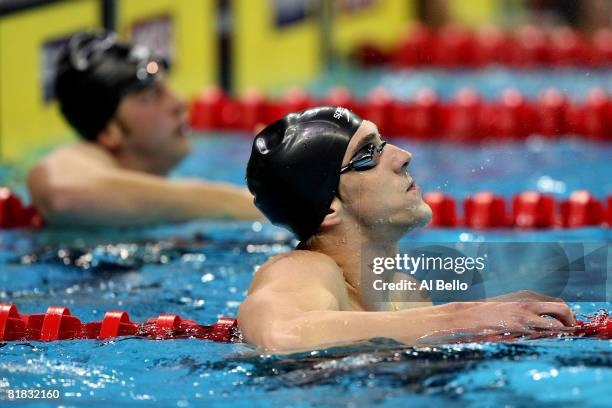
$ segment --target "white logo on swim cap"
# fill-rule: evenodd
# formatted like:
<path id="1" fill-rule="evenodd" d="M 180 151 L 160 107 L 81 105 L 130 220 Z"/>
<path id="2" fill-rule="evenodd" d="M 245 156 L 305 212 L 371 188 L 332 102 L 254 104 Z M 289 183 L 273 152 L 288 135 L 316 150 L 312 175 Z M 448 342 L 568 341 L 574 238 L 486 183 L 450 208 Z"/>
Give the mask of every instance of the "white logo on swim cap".
<path id="1" fill-rule="evenodd" d="M 333 116 L 336 119 L 341 119 L 341 117 L 346 113 L 347 123 L 350 122 L 350 117 L 348 109 L 340 107 L 337 107 Z"/>

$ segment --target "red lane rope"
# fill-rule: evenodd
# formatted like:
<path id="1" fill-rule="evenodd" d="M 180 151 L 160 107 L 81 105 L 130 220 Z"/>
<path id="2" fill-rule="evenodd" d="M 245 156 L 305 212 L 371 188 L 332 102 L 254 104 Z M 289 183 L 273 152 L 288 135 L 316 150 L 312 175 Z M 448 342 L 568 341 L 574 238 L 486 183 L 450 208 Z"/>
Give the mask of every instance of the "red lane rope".
<path id="1" fill-rule="evenodd" d="M 41 216 L 33 206 L 24 206 L 20 198 L 9 189 L 5 187 L 0 186 L 0 229 L 17 228 L 40 228 L 45 224 Z"/>
<path id="2" fill-rule="evenodd" d="M 199 325 L 193 321 L 184 319 L 177 315 L 163 314 L 156 318 L 149 319 L 144 324 L 130 321 L 126 311 L 108 311 L 102 321 L 83 323 L 76 317 L 72 316 L 68 308 L 50 306 L 45 314 L 20 314 L 14 304 L 0 304 L 0 341 L 47 341 L 85 339 L 106 339 L 124 336 L 135 336 L 158 340 L 186 338 L 196 338 L 219 342 L 242 342 L 236 318 L 220 318 L 217 323 L 209 326 Z M 588 316 L 588 320 L 579 322 L 573 331 L 564 333 L 568 335 L 612 339 L 612 319 L 605 310 L 594 316 Z"/>
<path id="3" fill-rule="evenodd" d="M 502 197 L 490 192 L 482 192 L 474 194 L 464 199 L 463 204 L 463 219 L 459 217 L 456 211 L 456 203 L 455 199 L 442 193 L 434 192 L 424 194 L 424 200 L 432 209 L 433 215 L 430 227 L 464 227 L 480 229 L 511 227 L 521 229 L 577 228 L 591 226 L 612 226 L 612 195 L 607 196 L 607 212 L 602 201 L 594 197 L 587 190 L 577 190 L 570 194 L 568 199 L 557 203 L 553 196 L 536 192 L 525 192 L 515 195 L 512 199 L 509 206 Z"/>
<path id="4" fill-rule="evenodd" d="M 434 211 L 430 227 L 464 227 L 480 229 L 499 228 L 540 229 L 563 228 L 575 228 L 591 226 L 612 226 L 612 195 L 607 196 L 607 210 L 604 202 L 594 197 L 587 190 L 576 190 L 568 198 L 558 203 L 552 195 L 535 192 L 525 192 L 514 195 L 509 204 L 503 197 L 490 192 L 480 192 L 463 199 L 463 219 L 457 213 L 455 199 L 440 192 L 424 193 L 424 199 Z M 45 223 L 33 207 L 24 207 L 19 198 L 6 188 L 0 188 L 0 229 L 15 228 L 41 228 Z"/>
<path id="5" fill-rule="evenodd" d="M 200 325 L 191 320 L 183 319 L 179 315 L 169 314 L 163 314 L 156 318 L 148 319 L 145 323 L 131 322 L 127 311 L 107 311 L 102 321 L 83 323 L 76 317 L 72 316 L 68 308 L 51 306 L 45 314 L 20 314 L 15 304 L 0 304 L 0 341 L 15 341 L 19 340 L 48 341 L 76 339 L 105 339 L 126 336 L 136 336 L 159 340 L 186 338 L 195 338 L 220 342 L 240 342 L 241 338 L 239 333 L 236 319 L 223 317 L 219 319 L 217 323 L 210 325 Z"/>
<path id="6" fill-rule="evenodd" d="M 590 38 L 569 27 L 558 27 L 547 32 L 536 26 L 526 25 L 513 32 L 508 32 L 494 26 L 486 26 L 476 32 L 458 24 L 449 24 L 437 30 L 416 23 L 408 29 L 395 48 L 387 51 L 372 43 L 364 43 L 355 50 L 354 55 L 358 63 L 364 66 L 372 66 L 388 64 L 396 68 L 436 67 L 449 69 L 464 68 L 477 69 L 491 64 L 507 66 L 511 68 L 564 67 L 603 68 L 612 66 L 612 29 L 604 28 L 597 30 Z"/>
<path id="7" fill-rule="evenodd" d="M 578 325 L 578 329 L 576 330 L 576 334 L 588 337 L 595 337 L 605 339 L 612 339 L 612 318 L 610 318 L 607 310 L 601 310 L 600 313 L 594 316 L 590 316 L 588 321 L 577 321 Z"/>
<path id="8" fill-rule="evenodd" d="M 267 99 L 263 94 L 253 91 L 239 98 L 233 98 L 216 87 L 204 90 L 191 104 L 191 124 L 197 130 L 230 130 L 252 132 L 259 125 L 273 122 L 286 114 L 319 105 L 339 105 L 349 108 L 364 118 L 375 122 L 383 134 L 414 139 L 431 140 L 438 139 L 472 143 L 488 140 L 521 140 L 532 134 L 553 138 L 565 135 L 580 135 L 593 140 L 612 140 L 612 101 L 605 91 L 598 89 L 591 90 L 583 102 L 573 102 L 559 90 L 549 89 L 543 92 L 537 100 L 529 100 L 516 89 L 506 89 L 498 100 L 484 100 L 474 90 L 466 88 L 458 91 L 453 101 L 442 101 L 434 91 L 427 88 L 421 89 L 412 101 L 396 100 L 385 88 L 376 88 L 364 99 L 357 99 L 345 88 L 333 88 L 325 98 L 315 98 L 298 88 L 291 89 L 279 99 Z"/>

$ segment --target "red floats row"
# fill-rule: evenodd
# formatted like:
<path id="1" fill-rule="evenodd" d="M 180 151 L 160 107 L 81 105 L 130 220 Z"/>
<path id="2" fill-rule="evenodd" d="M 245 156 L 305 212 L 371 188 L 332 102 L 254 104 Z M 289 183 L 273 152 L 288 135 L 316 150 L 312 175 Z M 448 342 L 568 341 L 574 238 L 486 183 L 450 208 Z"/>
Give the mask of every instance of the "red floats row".
<path id="1" fill-rule="evenodd" d="M 609 317 L 608 311 L 602 309 L 602 313 L 590 317 L 590 319 L 586 321 L 577 320 L 577 327 L 572 334 L 579 335 L 586 337 L 594 337 L 604 339 L 612 339 L 612 318 Z"/>
<path id="2" fill-rule="evenodd" d="M 312 99 L 301 89 L 290 89 L 283 98 L 278 100 L 269 100 L 261 93 L 257 91 L 251 91 L 247 93 L 240 99 L 233 99 L 216 86 L 205 90 L 194 100 L 191 109 L 191 126 L 197 130 L 239 130 L 251 132 L 258 126 L 270 123 L 291 112 L 300 111 L 316 105 Z"/>
<path id="3" fill-rule="evenodd" d="M 0 187 L 0 229 L 17 228 L 40 228 L 45 224 L 39 213 L 32 206 L 26 207 L 23 204 L 20 198 L 14 194 L 11 190 L 5 187 Z"/>
<path id="4" fill-rule="evenodd" d="M 230 318 L 220 318 L 217 323 L 209 326 L 199 325 L 193 321 L 184 319 L 177 315 L 171 314 L 163 314 L 156 318 L 148 319 L 144 324 L 131 321 L 126 311 L 107 311 L 102 321 L 96 322 L 82 323 L 77 317 L 72 316 L 68 308 L 52 306 L 47 309 L 47 313 L 41 314 L 20 314 L 14 304 L 0 304 L 0 341 L 30 340 L 35 341 L 47 341 L 77 339 L 104 339 L 125 336 L 136 336 L 157 339 L 195 338 L 221 342 L 231 342 L 239 340 L 239 336 L 236 319 Z"/>
<path id="5" fill-rule="evenodd" d="M 407 31 L 396 48 L 389 53 L 372 44 L 364 44 L 355 51 L 357 61 L 366 66 L 389 63 L 398 68 L 407 68 L 429 66 L 444 68 L 476 68 L 494 64 L 517 68 L 582 66 L 580 67 L 603 67 L 612 65 L 612 29 L 606 28 L 596 31 L 592 37 L 587 38 L 579 32 L 568 27 L 560 27 L 547 32 L 535 26 L 524 26 L 512 33 L 505 32 L 497 27 L 489 26 L 475 32 L 456 24 L 450 24 L 438 30 L 421 25 L 415 25 Z"/>
<path id="6" fill-rule="evenodd" d="M 106 339 L 124 336 L 140 336 L 152 339 L 161 340 L 183 338 L 197 338 L 220 342 L 237 342 L 241 341 L 236 318 L 222 318 L 215 324 L 211 326 L 201 326 L 190 320 L 181 319 L 178 315 L 163 314 L 156 318 L 150 319 L 144 324 L 131 322 L 127 313 L 123 311 L 108 311 L 101 322 L 81 323 L 77 317 L 71 315 L 68 308 L 51 306 L 45 314 L 37 314 L 27 315 L 19 313 L 16 306 L 12 304 L 0 304 L 0 341 L 49 341 L 83 339 Z M 562 331 L 563 335 L 593 337 L 604 339 L 612 339 L 612 320 L 608 315 L 607 310 L 595 316 L 587 316 L 588 320 L 584 321 L 577 321 L 577 325 L 570 331 Z"/>
<path id="7" fill-rule="evenodd" d="M 456 203 L 453 198 L 438 192 L 424 194 L 424 199 L 431 208 L 433 213 L 430 227 L 456 227 L 461 226 L 480 229 L 509 227 L 530 229 L 541 228 L 574 228 L 605 225 L 612 226 L 612 194 L 607 199 L 607 213 L 604 209 L 604 204 L 599 200 L 595 198 L 587 191 L 579 190 L 572 193 L 569 198 L 557 204 L 553 196 L 534 192 L 524 192 L 512 197 L 511 212 L 507 212 L 504 198 L 489 192 L 477 193 L 465 199 L 463 203 L 463 219 L 459 218 L 456 211 Z"/>
<path id="8" fill-rule="evenodd" d="M 463 219 L 458 218 L 455 199 L 440 192 L 432 192 L 424 194 L 424 200 L 432 207 L 433 215 L 430 227 L 452 227 L 463 226 L 480 229 L 509 227 L 524 228 L 574 228 L 592 226 L 612 225 L 612 194 L 607 199 L 607 211 L 603 202 L 592 196 L 590 192 L 583 190 L 573 191 L 568 200 L 557 203 L 553 196 L 536 192 L 524 192 L 514 196 L 511 205 L 511 212 L 507 213 L 507 206 L 504 198 L 489 192 L 480 192 L 463 200 Z M 45 223 L 33 207 L 23 207 L 20 199 L 7 188 L 0 188 L 0 229 L 13 228 L 41 228 Z"/>
<path id="9" fill-rule="evenodd" d="M 582 103 L 573 103 L 562 93 L 554 88 L 543 92 L 537 100 L 528 100 L 517 89 L 506 89 L 498 100 L 489 101 L 481 98 L 473 89 L 459 89 L 453 101 L 442 101 L 432 89 L 421 89 L 411 101 L 395 100 L 385 88 L 376 88 L 364 100 L 358 100 L 345 88 L 333 88 L 326 97 L 317 99 L 298 89 L 292 89 L 279 99 L 269 100 L 259 93 L 253 91 L 238 99 L 233 99 L 218 88 L 210 88 L 201 93 L 194 101 L 191 108 L 192 126 L 197 130 L 229 130 L 253 132 L 257 126 L 271 123 L 288 113 L 320 105 L 335 105 L 347 107 L 366 119 L 376 123 L 381 131 L 388 135 L 421 139 L 444 138 L 461 142 L 478 142 L 489 138 L 522 139 L 532 134 L 537 134 L 552 138 L 570 134 L 581 135 L 594 140 L 612 140 L 612 100 L 602 89 L 593 89 Z"/>

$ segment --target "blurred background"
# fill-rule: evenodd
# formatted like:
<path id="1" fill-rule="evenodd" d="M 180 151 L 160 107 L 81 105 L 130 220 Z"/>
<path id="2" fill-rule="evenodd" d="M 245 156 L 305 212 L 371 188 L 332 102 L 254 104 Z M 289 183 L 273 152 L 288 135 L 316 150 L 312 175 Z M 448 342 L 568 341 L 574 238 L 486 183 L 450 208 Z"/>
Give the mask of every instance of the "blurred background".
<path id="1" fill-rule="evenodd" d="M 478 83 L 466 70 L 481 69 L 496 64 L 512 68 L 565 67 L 589 67 L 594 76 L 612 60 L 612 41 L 609 29 L 612 10 L 612 2 L 605 0 L 558 1 L 544 0 L 306 0 L 68 0 L 0 0 L 0 159 L 4 162 L 19 162 L 30 153 L 72 138 L 71 132 L 60 116 L 53 100 L 52 83 L 56 56 L 68 37 L 78 30 L 115 29 L 122 39 L 144 44 L 170 56 L 173 60 L 172 83 L 188 100 L 195 100 L 207 87 L 216 86 L 234 98 L 261 94 L 265 97 L 277 96 L 290 91 L 295 98 L 302 90 L 321 97 L 340 84 L 357 96 L 366 96 L 373 88 L 382 87 L 399 99 L 410 99 L 426 86 L 449 98 L 466 85 L 487 96 L 496 98 L 507 85 L 533 97 L 552 85 L 576 94 L 574 99 L 583 99 L 592 86 L 607 89 L 611 82 L 607 77 L 598 82 L 580 75 L 578 80 L 554 83 L 548 74 L 520 80 L 490 75 Z M 238 115 L 230 107 L 225 119 L 194 118 L 196 127 L 242 129 L 252 124 L 238 124 Z M 439 87 L 444 71 L 433 78 L 430 68 L 459 69 Z M 400 70 L 396 75 L 370 71 L 382 67 Z M 414 68 L 422 68 L 407 77 L 401 73 Z M 347 96 L 336 89 L 334 96 Z M 491 85 L 491 79 L 503 83 Z"/>
<path id="2" fill-rule="evenodd" d="M 81 30 L 112 29 L 123 39 L 143 44 L 172 58 L 171 84 L 190 104 L 193 150 L 170 177 L 194 177 L 243 185 L 255 127 L 294 111 L 320 104 L 344 105 L 378 124 L 385 139 L 413 153 L 410 170 L 435 214 L 429 228 L 413 231 L 400 242 L 400 252 L 413 243 L 569 243 L 573 288 L 592 301 L 572 303 L 575 313 L 593 313 L 602 308 L 611 310 L 612 226 L 612 0 L 0 0 L 0 230 L 0 257 L 0 302 L 17 304 L 22 313 L 41 313 L 50 305 L 66 305 L 84 321 L 100 321 L 105 310 L 125 309 L 136 322 L 161 313 L 176 313 L 199 322 L 213 322 L 217 316 L 235 316 L 254 273 L 270 256 L 294 249 L 296 242 L 289 232 L 266 223 L 209 222 L 205 220 L 127 230 L 78 230 L 10 224 L 8 188 L 28 202 L 25 175 L 35 161 L 55 145 L 78 140 L 58 111 L 52 88 L 56 57 L 71 35 Z M 347 406 L 355 397 L 363 407 L 377 404 L 442 406 L 475 404 L 534 406 L 596 405 L 608 398 L 611 375 L 608 341 L 555 339 L 550 342 L 443 348 L 379 360 L 366 355 L 323 362 L 309 353 L 300 360 L 269 359 L 227 360 L 246 346 L 186 340 L 181 343 L 145 342 L 130 338 L 115 342 L 59 342 L 42 346 L 10 344 L 3 347 L 0 381 L 5 387 L 56 388 L 61 384 L 70 403 L 97 406 L 132 403 L 189 406 L 232 404 L 309 406 Z M 544 246 L 526 245 L 538 252 Z"/>

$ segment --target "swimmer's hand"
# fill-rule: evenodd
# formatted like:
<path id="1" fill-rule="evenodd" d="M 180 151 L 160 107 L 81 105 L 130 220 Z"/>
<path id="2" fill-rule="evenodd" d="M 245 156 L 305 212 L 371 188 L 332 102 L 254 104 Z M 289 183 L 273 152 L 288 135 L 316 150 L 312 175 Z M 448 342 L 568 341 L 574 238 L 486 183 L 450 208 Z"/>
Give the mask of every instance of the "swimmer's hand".
<path id="1" fill-rule="evenodd" d="M 576 326 L 576 320 L 570 308 L 562 299 L 546 296 L 530 291 L 520 291 L 477 302 L 460 302 L 444 305 L 450 318 L 449 330 L 455 333 L 468 333 L 475 334 L 498 333 L 502 332 L 512 334 L 529 335 L 535 332 L 564 330 Z"/>

